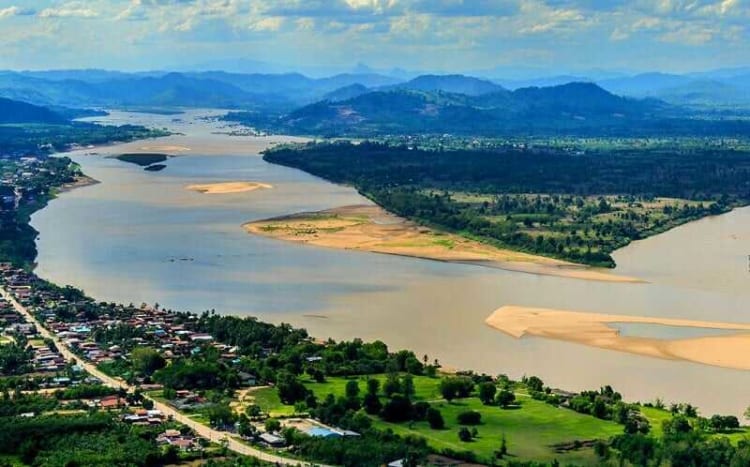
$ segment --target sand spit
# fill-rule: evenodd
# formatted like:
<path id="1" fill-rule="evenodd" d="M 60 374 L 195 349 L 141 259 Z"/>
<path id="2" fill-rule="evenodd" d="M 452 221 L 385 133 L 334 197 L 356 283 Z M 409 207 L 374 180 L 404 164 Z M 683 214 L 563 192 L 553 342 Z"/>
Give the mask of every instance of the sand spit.
<path id="1" fill-rule="evenodd" d="M 612 315 L 516 306 L 504 306 L 495 311 L 486 321 L 489 326 L 518 339 L 527 335 L 571 342 L 611 350 L 664 359 L 681 360 L 722 367 L 745 370 L 750 369 L 750 324 L 645 317 L 621 315 Z M 679 339 L 662 339 L 628 336 L 622 336 L 617 329 L 609 325 L 613 323 L 636 323 L 680 327 L 729 330 L 738 332 L 726 335 Z"/>
<path id="2" fill-rule="evenodd" d="M 310 212 L 247 223 L 243 227 L 250 233 L 282 240 L 338 249 L 346 249 L 414 257 L 449 262 L 466 263 L 528 273 L 609 282 L 642 282 L 633 278 L 620 276 L 599 270 L 552 259 L 504 249 L 500 249 L 450 233 L 442 233 L 414 223 L 394 215 L 375 205 L 356 205 L 315 212 Z"/>
<path id="3" fill-rule="evenodd" d="M 269 189 L 274 187 L 272 185 L 258 182 L 218 182 L 220 183 L 200 184 L 193 184 L 185 187 L 187 190 L 200 192 L 206 194 L 227 194 L 249 192 L 261 189 Z"/>

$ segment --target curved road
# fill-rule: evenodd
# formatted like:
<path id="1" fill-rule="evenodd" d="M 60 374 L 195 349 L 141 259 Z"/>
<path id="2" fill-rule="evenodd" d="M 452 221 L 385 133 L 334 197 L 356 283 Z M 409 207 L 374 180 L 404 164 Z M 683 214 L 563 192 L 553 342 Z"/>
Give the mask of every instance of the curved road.
<path id="1" fill-rule="evenodd" d="M 174 420 L 191 428 L 198 436 L 213 442 L 225 443 L 228 449 L 241 455 L 250 456 L 263 461 L 285 466 L 313 465 L 321 467 L 333 467 L 320 464 L 311 464 L 300 460 L 283 457 L 265 452 L 240 442 L 237 438 L 230 436 L 225 432 L 218 431 L 189 418 L 174 408 L 144 395 L 154 403 L 154 407 L 167 416 L 171 416 Z M 13 306 L 15 310 L 23 316 L 31 323 L 35 324 L 40 335 L 53 341 L 62 355 L 68 360 L 73 360 L 90 374 L 101 380 L 107 386 L 118 389 L 122 388 L 128 391 L 135 390 L 135 387 L 118 378 L 114 378 L 97 369 L 95 365 L 82 359 L 76 355 L 56 336 L 48 330 L 23 306 L 3 287 L 0 287 L 0 295 Z"/>

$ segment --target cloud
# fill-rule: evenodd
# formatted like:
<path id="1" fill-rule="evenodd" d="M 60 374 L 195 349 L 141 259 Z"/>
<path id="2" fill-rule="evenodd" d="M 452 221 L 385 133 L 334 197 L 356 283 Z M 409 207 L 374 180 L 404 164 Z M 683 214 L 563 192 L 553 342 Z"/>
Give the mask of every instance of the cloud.
<path id="1" fill-rule="evenodd" d="M 39 12 L 38 16 L 42 18 L 95 18 L 99 16 L 99 13 L 95 10 L 86 6 L 83 2 L 73 2 L 64 4 L 59 7 L 53 7 L 47 8 Z"/>
<path id="2" fill-rule="evenodd" d="M 16 6 L 10 6 L 5 8 L 0 8 L 0 19 L 16 16 L 27 16 L 35 14 L 37 12 L 33 9 L 29 8 L 23 8 Z"/>
<path id="3" fill-rule="evenodd" d="M 520 9 L 519 2 L 515 0 L 415 0 L 408 8 L 418 12 L 444 16 L 509 16 L 517 13 Z"/>

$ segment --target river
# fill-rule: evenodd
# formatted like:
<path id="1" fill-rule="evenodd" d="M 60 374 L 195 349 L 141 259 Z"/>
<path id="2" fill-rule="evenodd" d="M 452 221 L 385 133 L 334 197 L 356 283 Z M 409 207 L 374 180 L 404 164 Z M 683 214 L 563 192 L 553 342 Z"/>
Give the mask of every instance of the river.
<path id="1" fill-rule="evenodd" d="M 410 348 L 448 366 L 510 376 L 537 375 L 550 385 L 576 391 L 611 384 L 631 400 L 689 401 L 699 406 L 703 414 L 724 413 L 740 414 L 750 402 L 750 373 L 690 363 L 654 359 L 537 338 L 513 339 L 485 326 L 484 319 L 498 307 L 508 304 L 634 315 L 749 322 L 750 276 L 750 209 L 739 209 L 725 215 L 695 222 L 616 251 L 617 272 L 647 280 L 646 284 L 603 283 L 504 271 L 480 267 L 366 253 L 334 250 L 287 243 L 246 235 L 240 224 L 255 219 L 369 202 L 350 188 L 335 185 L 297 170 L 268 164 L 257 154 L 265 147 L 291 138 L 229 136 L 221 124 L 200 118 L 215 112 L 192 111 L 183 115 L 153 115 L 115 112 L 103 121 L 165 127 L 183 134 L 160 139 L 72 152 L 68 155 L 82 165 L 84 172 L 102 183 L 63 194 L 33 216 L 32 225 L 40 232 L 37 274 L 56 283 L 75 285 L 99 300 L 158 303 L 169 308 L 255 316 L 273 322 L 286 322 L 307 328 L 316 337 L 381 339 L 393 349 Z M 165 171 L 152 172 L 105 156 L 164 145 L 191 148 L 168 161 Z M 272 189 L 225 195 L 207 195 L 185 190 L 187 184 L 236 180 L 258 181 L 273 185 Z"/>

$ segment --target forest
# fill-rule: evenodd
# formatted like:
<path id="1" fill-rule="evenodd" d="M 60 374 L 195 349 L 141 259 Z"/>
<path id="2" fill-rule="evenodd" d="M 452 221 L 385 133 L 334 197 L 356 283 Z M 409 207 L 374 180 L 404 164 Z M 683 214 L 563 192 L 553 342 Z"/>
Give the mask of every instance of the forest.
<path id="1" fill-rule="evenodd" d="M 458 233 L 498 246 L 591 265 L 613 267 L 612 252 L 634 240 L 641 239 L 687 222 L 747 204 L 750 197 L 750 153 L 743 149 L 699 145 L 692 142 L 682 145 L 643 147 L 635 143 L 584 151 L 570 151 L 551 148 L 505 147 L 492 150 L 459 149 L 455 150 L 421 149 L 412 145 L 369 142 L 354 144 L 346 141 L 281 147 L 267 151 L 264 157 L 269 162 L 297 168 L 338 183 L 353 185 L 363 194 L 391 212 L 427 225 Z"/>

